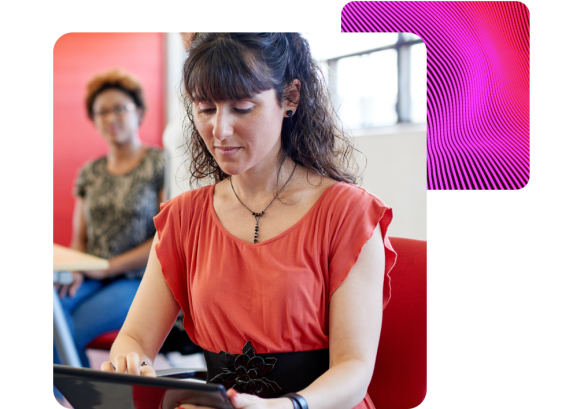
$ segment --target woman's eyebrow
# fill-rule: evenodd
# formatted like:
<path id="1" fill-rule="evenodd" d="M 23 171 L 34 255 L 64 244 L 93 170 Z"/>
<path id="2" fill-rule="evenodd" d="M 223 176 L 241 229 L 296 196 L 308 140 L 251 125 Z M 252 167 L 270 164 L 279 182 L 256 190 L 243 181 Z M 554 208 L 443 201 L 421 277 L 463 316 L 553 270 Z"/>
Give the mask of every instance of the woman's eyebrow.
<path id="1" fill-rule="evenodd" d="M 206 103 L 227 102 L 249 101 L 257 102 L 259 99 L 259 94 L 253 94 L 255 95 L 248 96 L 244 96 L 240 98 L 236 98 L 231 100 L 213 100 L 208 98 L 198 97 L 192 97 L 191 100 L 194 103 Z"/>

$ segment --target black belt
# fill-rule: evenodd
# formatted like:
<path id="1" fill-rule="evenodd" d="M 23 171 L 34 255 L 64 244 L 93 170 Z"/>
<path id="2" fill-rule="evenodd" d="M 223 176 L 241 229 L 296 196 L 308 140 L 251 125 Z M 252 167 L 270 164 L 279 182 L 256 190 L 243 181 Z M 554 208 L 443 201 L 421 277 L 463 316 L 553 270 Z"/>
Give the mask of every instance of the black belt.
<path id="1" fill-rule="evenodd" d="M 329 349 L 309 351 L 282 353 L 256 354 L 249 340 L 242 349 L 243 353 L 239 355 L 233 355 L 223 351 L 216 353 L 203 350 L 207 366 L 207 382 L 222 384 L 227 389 L 233 387 L 237 392 L 254 394 L 262 397 L 271 398 L 278 397 L 284 394 L 301 391 L 329 369 Z"/>

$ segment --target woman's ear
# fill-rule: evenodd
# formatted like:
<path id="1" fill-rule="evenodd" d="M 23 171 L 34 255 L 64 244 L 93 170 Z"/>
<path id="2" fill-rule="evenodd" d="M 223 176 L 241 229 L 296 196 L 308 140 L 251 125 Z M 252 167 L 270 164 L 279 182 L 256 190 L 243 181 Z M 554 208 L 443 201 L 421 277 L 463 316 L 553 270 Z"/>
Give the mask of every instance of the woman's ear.
<path id="1" fill-rule="evenodd" d="M 296 109 L 299 103 L 301 86 L 301 82 L 297 79 L 295 79 L 288 85 L 287 96 L 288 108 Z"/>

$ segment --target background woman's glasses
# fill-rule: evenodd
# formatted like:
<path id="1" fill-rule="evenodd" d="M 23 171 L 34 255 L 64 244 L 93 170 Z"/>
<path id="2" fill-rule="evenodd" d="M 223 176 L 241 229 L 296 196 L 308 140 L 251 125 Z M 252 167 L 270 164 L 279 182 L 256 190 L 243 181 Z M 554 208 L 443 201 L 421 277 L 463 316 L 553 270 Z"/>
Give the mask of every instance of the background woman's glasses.
<path id="1" fill-rule="evenodd" d="M 129 103 L 121 106 L 117 106 L 113 108 L 108 110 L 104 110 L 99 112 L 95 112 L 94 115 L 95 118 L 100 120 L 106 118 L 108 114 L 112 113 L 119 117 L 123 116 L 126 112 L 133 111 L 136 109 L 136 105 L 133 103 Z"/>

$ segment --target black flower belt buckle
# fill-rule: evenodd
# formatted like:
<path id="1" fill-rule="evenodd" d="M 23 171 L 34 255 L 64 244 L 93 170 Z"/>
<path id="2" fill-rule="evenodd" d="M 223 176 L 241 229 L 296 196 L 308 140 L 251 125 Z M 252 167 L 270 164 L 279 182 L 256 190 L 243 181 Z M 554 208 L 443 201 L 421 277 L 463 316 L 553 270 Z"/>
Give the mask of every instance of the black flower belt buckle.
<path id="1" fill-rule="evenodd" d="M 277 383 L 266 378 L 265 376 L 272 371 L 276 363 L 276 358 L 256 356 L 250 340 L 248 340 L 242 349 L 243 354 L 233 355 L 227 352 L 220 351 L 220 358 L 222 362 L 226 367 L 222 368 L 222 372 L 211 379 L 209 383 L 220 383 L 227 389 L 233 387 L 237 392 L 254 394 L 262 398 L 266 398 L 282 393 L 282 390 Z"/>

